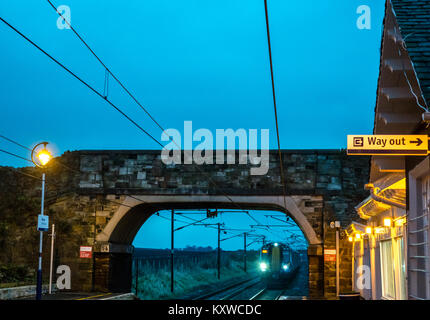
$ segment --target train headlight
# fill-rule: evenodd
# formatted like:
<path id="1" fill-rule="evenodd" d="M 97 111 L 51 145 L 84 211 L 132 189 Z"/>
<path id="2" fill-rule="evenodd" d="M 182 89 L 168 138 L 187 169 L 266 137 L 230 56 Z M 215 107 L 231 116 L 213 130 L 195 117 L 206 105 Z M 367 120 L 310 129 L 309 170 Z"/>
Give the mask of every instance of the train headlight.
<path id="1" fill-rule="evenodd" d="M 262 272 L 263 270 L 263 272 L 267 270 L 267 264 L 263 262 L 261 263 L 260 264 L 260 268 Z"/>

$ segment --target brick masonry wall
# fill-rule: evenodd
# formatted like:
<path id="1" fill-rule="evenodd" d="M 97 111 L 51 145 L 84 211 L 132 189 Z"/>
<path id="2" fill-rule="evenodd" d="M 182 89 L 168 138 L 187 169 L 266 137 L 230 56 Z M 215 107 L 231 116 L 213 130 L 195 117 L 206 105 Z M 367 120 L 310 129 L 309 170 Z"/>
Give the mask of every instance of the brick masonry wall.
<path id="1" fill-rule="evenodd" d="M 269 173 L 262 176 L 251 176 L 249 164 L 224 165 L 199 165 L 204 174 L 193 165 L 165 165 L 161 162 L 160 151 L 83 151 L 69 152 L 63 155 L 61 160 L 76 171 L 64 170 L 48 171 L 47 178 L 56 183 L 55 187 L 51 184 L 47 183 L 47 195 L 51 200 L 47 202 L 47 208 L 52 222 L 58 224 L 58 234 L 60 241 L 56 252 L 57 264 L 69 264 L 72 270 L 72 288 L 79 290 L 91 290 L 93 279 L 93 259 L 79 259 L 79 245 L 95 245 L 94 241 L 96 234 L 100 233 L 118 209 L 119 205 L 105 199 L 109 198 L 119 203 L 129 194 L 139 194 L 196 195 L 200 194 L 219 195 L 225 193 L 231 195 L 282 195 L 283 191 L 280 176 L 278 156 L 276 150 L 270 153 Z M 362 186 L 368 181 L 369 169 L 369 157 L 347 157 L 344 151 L 330 150 L 284 150 L 282 155 L 286 185 L 286 194 L 301 200 L 298 207 L 305 214 L 315 231 L 324 241 L 324 249 L 334 249 L 333 232 L 329 227 L 331 221 L 340 220 L 343 228 L 353 220 L 359 221 L 354 206 L 363 200 L 367 195 Z M 333 266 L 323 262 L 322 248 L 310 248 L 309 260 L 310 286 L 320 292 L 324 286 L 324 293 L 328 295 L 332 294 L 333 282 Z M 351 265 L 349 249 L 341 250 L 341 291 L 347 290 L 350 282 Z M 95 279 L 96 283 L 104 283 L 106 275 L 96 270 Z M 44 255 L 44 270 L 48 270 L 49 255 L 46 249 Z M 99 270 L 106 270 L 107 262 L 100 258 L 100 263 L 106 267 Z M 49 245 L 45 236 L 45 249 Z M 25 261 L 26 257 L 21 257 L 20 261 Z M 16 179 L 24 179 L 17 175 Z M 217 186 L 211 180 L 216 182 Z"/>

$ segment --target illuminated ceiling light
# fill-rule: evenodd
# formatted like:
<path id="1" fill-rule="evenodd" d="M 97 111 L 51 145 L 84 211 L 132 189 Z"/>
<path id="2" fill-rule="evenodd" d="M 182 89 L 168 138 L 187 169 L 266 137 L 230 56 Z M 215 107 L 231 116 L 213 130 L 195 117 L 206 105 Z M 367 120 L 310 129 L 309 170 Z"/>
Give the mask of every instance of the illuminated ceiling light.
<path id="1" fill-rule="evenodd" d="M 401 218 L 400 218 L 396 220 L 395 221 L 395 226 L 398 227 L 403 226 L 401 225 L 406 224 L 406 219 L 407 218 L 403 217 Z"/>
<path id="2" fill-rule="evenodd" d="M 383 223 L 384 226 L 387 227 L 391 227 L 391 222 L 392 222 L 391 218 L 384 218 Z"/>
<path id="3" fill-rule="evenodd" d="M 367 234 L 371 234 L 372 232 L 372 228 L 370 227 L 366 227 L 365 232 Z"/>
<path id="4" fill-rule="evenodd" d="M 381 234 L 385 233 L 385 228 L 380 227 L 376 227 L 378 228 L 375 228 L 375 233 L 377 234 Z"/>

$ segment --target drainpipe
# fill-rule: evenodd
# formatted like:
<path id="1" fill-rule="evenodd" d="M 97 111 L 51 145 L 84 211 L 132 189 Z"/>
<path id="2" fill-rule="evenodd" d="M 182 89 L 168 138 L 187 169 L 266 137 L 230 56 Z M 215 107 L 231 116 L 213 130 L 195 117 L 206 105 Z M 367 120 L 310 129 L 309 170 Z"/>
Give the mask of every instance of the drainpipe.
<path id="1" fill-rule="evenodd" d="M 406 209 L 406 204 L 401 203 L 393 200 L 388 199 L 380 195 L 379 196 L 380 188 L 375 187 L 374 188 L 372 184 L 370 187 L 370 194 L 372 198 L 376 201 L 389 205 L 397 207 L 402 209 Z"/>

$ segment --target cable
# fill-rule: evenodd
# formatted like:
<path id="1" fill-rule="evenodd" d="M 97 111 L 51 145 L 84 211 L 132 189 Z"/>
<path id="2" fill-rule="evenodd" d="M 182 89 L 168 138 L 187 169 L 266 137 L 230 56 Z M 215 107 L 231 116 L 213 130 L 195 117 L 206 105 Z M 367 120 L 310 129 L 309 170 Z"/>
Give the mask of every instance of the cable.
<path id="1" fill-rule="evenodd" d="M 154 141 L 164 149 L 166 148 L 156 139 L 148 132 L 144 129 L 125 113 L 118 107 L 100 93 L 90 85 L 78 76 L 68 68 L 48 53 L 40 47 L 30 39 L 14 27 L 1 17 L 0 16 L 0 20 L 4 23 L 10 28 L 17 33 L 31 44 L 48 57 L 66 71 L 78 80 L 92 91 L 97 95 L 104 100 L 115 109 L 123 116 L 132 123 Z"/>
<path id="2" fill-rule="evenodd" d="M 2 135 L 0 135 L 0 138 L 2 138 L 10 142 L 11 142 L 20 147 L 31 152 L 33 150 L 29 148 L 7 137 Z M 54 158 L 53 160 L 60 165 L 70 170 L 80 173 L 80 171 L 74 169 L 64 164 L 57 159 Z M 29 160 L 27 159 L 26 159 L 27 161 Z"/>
<path id="3" fill-rule="evenodd" d="M 29 42 L 56 63 L 95 93 L 101 98 L 108 102 L 108 103 L 125 117 L 143 132 L 164 149 L 166 148 L 156 139 L 138 124 L 108 99 L 106 98 L 100 93 L 86 82 L 79 77 L 74 73 L 40 47 L 35 43 L 6 21 L 0 16 L 0 20 L 26 40 Z M 222 191 L 211 177 L 205 172 L 197 166 L 195 167 L 206 176 L 213 184 L 216 189 L 220 190 L 223 195 L 236 206 L 241 210 L 244 210 L 236 203 L 226 194 Z M 178 146 L 178 145 L 173 139 L 172 141 Z"/>
<path id="4" fill-rule="evenodd" d="M 280 173 L 283 186 L 284 204 L 284 208 L 286 208 L 286 186 L 284 177 L 284 173 L 282 157 L 280 142 L 279 130 L 277 112 L 277 111 L 275 88 L 272 57 L 271 49 L 271 45 L 269 25 L 268 9 L 267 4 L 267 0 L 264 0 L 265 13 L 266 25 L 267 36 L 268 46 L 270 65 L 270 69 L 272 89 L 273 102 L 274 106 L 274 111 L 276 127 L 277 136 L 278 150 L 280 166 Z"/>
<path id="5" fill-rule="evenodd" d="M 427 104 L 425 98 L 423 98 L 423 100 L 426 105 L 426 107 L 422 106 L 419 101 L 418 97 L 413 90 L 412 86 L 406 73 L 404 64 L 403 60 L 404 59 L 400 59 L 402 64 L 402 70 L 405 77 L 407 83 L 409 87 L 410 91 L 415 98 L 417 105 L 426 112 L 429 112 Z M 405 38 L 401 40 L 401 45 L 405 51 L 408 51 L 406 47 L 405 40 L 411 35 L 415 33 L 416 32 L 411 32 L 413 33 L 408 34 Z M 400 49 L 398 49 L 398 54 L 400 58 L 402 57 L 402 54 Z M 395 36 L 397 39 L 397 30 L 398 29 L 394 28 Z M 412 66 L 412 68 L 415 73 L 417 80 L 418 78 L 414 69 Z M 418 81 L 418 86 L 420 86 L 419 82 Z"/>
<path id="6" fill-rule="evenodd" d="M 0 153 L 1 152 L 8 154 L 17 158 L 19 158 L 23 160 L 27 161 L 31 163 L 34 163 L 31 160 L 24 157 L 18 155 L 14 153 L 6 151 L 7 150 L 0 149 Z"/>
<path id="7" fill-rule="evenodd" d="M 86 82 L 74 73 L 68 68 L 44 50 L 22 33 L 10 24 L 4 19 L 0 16 L 0 20 L 26 40 L 49 58 L 74 77 L 96 94 L 107 102 L 127 119 L 159 145 L 164 149 L 166 148 L 156 139 L 138 124 L 114 104 Z M 87 47 L 105 67 L 114 78 L 114 79 L 118 81 L 126 91 L 126 92 L 130 94 L 137 103 L 143 108 L 137 100 L 131 94 L 120 82 L 109 70 L 91 49 L 77 32 L 75 32 L 78 37 L 85 43 Z M 203 171 L 197 166 L 196 168 L 205 174 L 218 190 L 217 185 L 209 175 Z M 241 210 L 243 209 L 221 190 L 221 193 L 226 197 L 236 206 Z M 150 115 L 146 110 L 144 110 L 151 118 L 155 122 L 156 122 L 161 130 L 165 131 Z M 49 0 L 47 1 L 53 6 Z M 67 21 L 64 17 L 62 18 Z"/>
<path id="8" fill-rule="evenodd" d="M 169 136 L 165 133 L 165 129 L 155 119 L 143 106 L 129 90 L 125 86 L 111 71 L 107 66 L 88 44 L 63 15 L 57 9 L 51 1 L 47 0 L 49 4 L 65 22 L 68 26 L 81 41 L 99 62 L 106 70 L 118 83 L 136 103 L 150 118 L 163 132 L 162 133 L 166 134 L 173 143 L 180 149 L 182 148 L 175 142 L 173 138 Z M 214 185 L 217 186 L 213 179 L 198 167 L 197 167 L 201 172 L 205 174 Z M 240 209 L 241 209 L 229 196 L 222 192 L 224 196 L 225 196 Z M 159 143 L 165 150 L 164 146 L 157 141 L 158 145 Z M 216 188 L 220 191 L 222 189 Z"/>
<path id="9" fill-rule="evenodd" d="M 31 149 L 26 147 L 15 141 L 9 138 L 2 135 L 0 135 L 0 138 L 2 138 L 14 144 L 31 152 L 32 151 Z"/>
<path id="10" fill-rule="evenodd" d="M 163 132 L 164 133 L 165 131 L 163 127 L 158 123 L 146 109 L 136 98 L 125 86 L 112 72 L 105 64 L 96 54 L 83 38 L 75 29 L 63 15 L 57 9 L 50 0 L 46 0 L 50 5 L 59 15 L 73 32 L 81 41 L 105 69 L 107 73 L 111 75 L 125 91 L 136 103 L 149 117 Z"/>
<path id="11" fill-rule="evenodd" d="M 19 174 L 24 175 L 28 177 L 30 177 L 39 181 L 42 181 L 42 179 L 27 173 L 19 171 L 18 169 L 11 167 L 1 167 L 0 169 L 4 169 L 3 168 L 11 170 Z"/>

